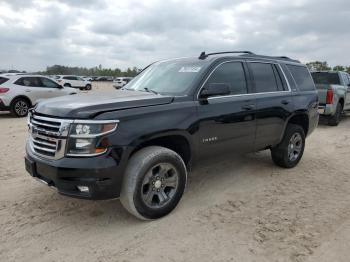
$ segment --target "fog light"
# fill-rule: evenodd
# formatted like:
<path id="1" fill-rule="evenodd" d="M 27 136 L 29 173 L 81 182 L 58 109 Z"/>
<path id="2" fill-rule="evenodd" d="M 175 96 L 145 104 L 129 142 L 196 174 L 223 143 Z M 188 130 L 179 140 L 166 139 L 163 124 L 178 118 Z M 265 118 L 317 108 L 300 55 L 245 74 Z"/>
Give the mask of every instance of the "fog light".
<path id="1" fill-rule="evenodd" d="M 85 186 L 77 186 L 78 190 L 83 193 L 88 193 L 89 191 L 89 187 Z"/>

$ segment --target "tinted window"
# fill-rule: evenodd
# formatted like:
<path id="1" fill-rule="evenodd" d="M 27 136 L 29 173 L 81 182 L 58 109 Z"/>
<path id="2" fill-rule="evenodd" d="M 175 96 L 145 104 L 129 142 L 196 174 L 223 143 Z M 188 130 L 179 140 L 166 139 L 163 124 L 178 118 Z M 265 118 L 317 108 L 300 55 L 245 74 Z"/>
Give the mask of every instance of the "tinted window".
<path id="1" fill-rule="evenodd" d="M 307 68 L 303 66 L 299 66 L 287 65 L 287 67 L 292 75 L 300 91 L 306 91 L 315 90 L 315 86 L 311 76 Z"/>
<path id="2" fill-rule="evenodd" d="M 238 62 L 234 63 L 235 62 L 231 62 L 229 63 L 225 63 L 219 66 L 211 75 L 206 84 L 207 87 L 210 83 L 221 83 L 226 84 L 229 86 L 231 95 L 232 94 L 243 94 L 247 93 L 247 87 L 244 69 L 242 63 Z"/>
<path id="3" fill-rule="evenodd" d="M 272 65 L 273 70 L 275 75 L 276 83 L 277 81 L 277 86 L 279 91 L 283 91 L 288 89 L 286 84 L 285 79 L 282 78 L 282 74 L 280 70 L 281 69 L 276 66 L 277 65 Z"/>
<path id="4" fill-rule="evenodd" d="M 41 81 L 40 83 L 39 78 L 35 77 L 21 77 L 23 78 L 19 78 L 14 84 L 25 86 L 32 87 L 40 87 L 41 85 Z"/>
<path id="5" fill-rule="evenodd" d="M 274 70 L 275 70 L 272 64 L 262 63 L 250 63 L 250 66 L 253 74 L 255 85 L 256 91 L 257 93 L 268 92 L 274 92 L 282 90 L 280 86 L 280 89 L 278 86 L 278 82 L 277 82 Z M 281 82 L 279 85 L 281 86 L 282 84 Z"/>
<path id="6" fill-rule="evenodd" d="M 7 80 L 8 82 L 8 78 L 0 77 L 0 84 L 2 84 L 6 82 Z"/>
<path id="7" fill-rule="evenodd" d="M 63 79 L 70 80 L 77 80 L 77 78 L 73 76 L 66 76 L 64 77 L 63 78 Z"/>
<path id="8" fill-rule="evenodd" d="M 57 88 L 58 86 L 58 84 L 57 84 L 53 81 L 49 79 L 45 78 L 42 78 L 40 79 L 43 87 L 53 88 Z"/>
<path id="9" fill-rule="evenodd" d="M 313 72 L 312 75 L 313 81 L 314 79 L 315 84 L 328 84 L 326 85 L 332 84 L 339 85 L 340 83 L 340 79 L 338 73 L 334 72 L 335 73 L 327 72 Z"/>

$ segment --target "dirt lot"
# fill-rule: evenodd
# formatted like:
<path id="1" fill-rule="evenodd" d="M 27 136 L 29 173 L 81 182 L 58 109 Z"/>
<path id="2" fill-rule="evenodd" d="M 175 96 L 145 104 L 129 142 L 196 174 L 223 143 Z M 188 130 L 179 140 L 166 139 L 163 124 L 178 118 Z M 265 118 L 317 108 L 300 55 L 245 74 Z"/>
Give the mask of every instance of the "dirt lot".
<path id="1" fill-rule="evenodd" d="M 320 126 L 308 139 L 304 156 L 301 162 L 295 169 L 287 170 L 273 166 L 268 151 L 239 157 L 228 156 L 219 163 L 208 163 L 190 174 L 187 190 L 177 209 L 170 215 L 160 220 L 151 222 L 142 222 L 129 215 L 122 207 L 118 200 L 94 202 L 67 198 L 34 180 L 25 172 L 23 160 L 26 135 L 26 119 L 13 119 L 6 113 L 0 115 L 0 146 L 2 150 L 0 161 L 0 261 L 187 261 L 269 261 L 349 261 L 350 231 L 350 116 L 346 117 L 338 127 Z M 97 89 L 104 90 L 108 88 L 101 83 Z"/>

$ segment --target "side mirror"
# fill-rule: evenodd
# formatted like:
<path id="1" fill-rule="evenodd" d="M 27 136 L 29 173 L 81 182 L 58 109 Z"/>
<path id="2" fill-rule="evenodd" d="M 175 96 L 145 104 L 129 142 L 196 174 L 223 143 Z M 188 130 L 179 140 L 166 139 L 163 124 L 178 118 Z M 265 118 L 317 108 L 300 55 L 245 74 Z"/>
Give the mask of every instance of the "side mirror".
<path id="1" fill-rule="evenodd" d="M 57 87 L 58 89 L 62 89 L 65 88 L 61 85 L 58 85 Z"/>
<path id="2" fill-rule="evenodd" d="M 210 83 L 207 87 L 203 88 L 203 89 L 200 95 L 200 98 L 206 99 L 206 98 L 214 96 L 220 96 L 229 95 L 230 93 L 230 88 L 228 84 L 222 83 Z"/>

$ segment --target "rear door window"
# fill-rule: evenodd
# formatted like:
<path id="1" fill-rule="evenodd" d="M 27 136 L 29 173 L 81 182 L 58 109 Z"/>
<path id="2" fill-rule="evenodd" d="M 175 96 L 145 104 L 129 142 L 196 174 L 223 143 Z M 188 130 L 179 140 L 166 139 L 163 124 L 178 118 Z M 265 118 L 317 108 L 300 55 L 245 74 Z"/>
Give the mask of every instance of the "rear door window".
<path id="1" fill-rule="evenodd" d="M 14 84 L 23 86 L 32 87 L 40 87 L 41 85 L 41 83 L 38 77 L 21 77 L 23 78 L 19 78 Z"/>
<path id="2" fill-rule="evenodd" d="M 70 80 L 77 80 L 77 78 L 73 76 L 66 76 L 64 77 L 63 78 L 63 79 Z"/>
<path id="3" fill-rule="evenodd" d="M 295 82 L 297 85 L 300 91 L 310 91 L 315 90 L 315 87 L 314 82 L 308 70 L 305 66 L 301 66 L 287 65 L 288 70 L 289 70 L 293 77 Z"/>
<path id="4" fill-rule="evenodd" d="M 277 70 L 274 66 L 273 64 L 267 63 L 251 62 L 249 63 L 248 63 L 252 72 L 255 85 L 255 89 L 256 93 L 275 92 L 279 91 L 283 91 L 283 84 L 280 76 Z"/>
<path id="5" fill-rule="evenodd" d="M 234 95 L 237 94 L 245 94 L 248 92 L 247 88 L 247 84 L 244 70 L 243 65 L 241 62 L 229 62 L 223 64 L 216 68 L 214 72 L 212 73 L 207 82 L 206 85 L 207 86 L 212 83 L 221 83 L 226 84 L 228 85 L 230 90 L 230 94 Z"/>

